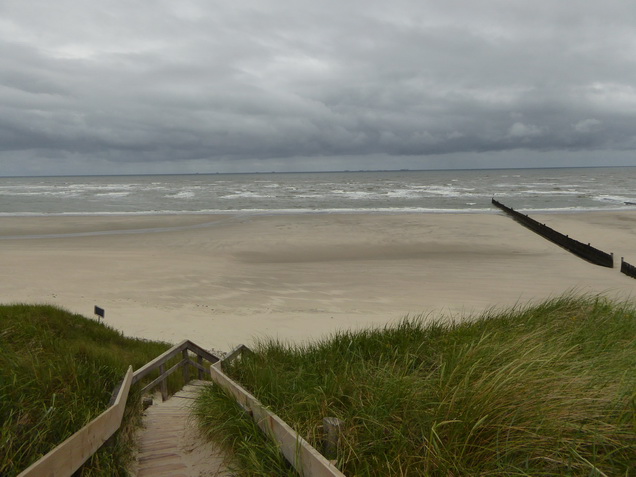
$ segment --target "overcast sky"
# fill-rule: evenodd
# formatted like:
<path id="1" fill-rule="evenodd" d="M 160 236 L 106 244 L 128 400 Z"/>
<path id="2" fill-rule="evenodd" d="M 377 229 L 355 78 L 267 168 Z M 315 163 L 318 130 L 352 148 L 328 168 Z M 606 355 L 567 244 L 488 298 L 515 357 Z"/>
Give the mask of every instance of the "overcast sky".
<path id="1" fill-rule="evenodd" d="M 0 0 L 0 175 L 374 169 L 516 167 L 587 165 L 636 165 L 636 3 L 632 0 L 310 0 L 96 0 Z"/>

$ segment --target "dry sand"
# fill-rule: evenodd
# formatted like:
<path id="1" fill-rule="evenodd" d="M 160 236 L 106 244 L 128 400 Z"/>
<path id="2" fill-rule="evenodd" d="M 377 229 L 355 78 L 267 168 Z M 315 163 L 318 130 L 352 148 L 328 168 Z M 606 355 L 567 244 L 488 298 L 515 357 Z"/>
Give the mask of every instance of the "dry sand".
<path id="1" fill-rule="evenodd" d="M 554 297 L 569 291 L 601 293 L 626 300 L 636 291 L 636 280 L 619 273 L 620 256 L 636 265 L 636 212 L 601 212 L 595 213 L 533 215 L 537 219 L 579 240 L 616 255 L 617 268 L 607 269 L 586 262 L 527 230 L 503 214 L 459 214 L 341 215 L 337 214 L 245 216 L 7 217 L 0 218 L 0 266 L 3 272 L 1 303 L 49 303 L 91 317 L 94 304 L 106 309 L 106 322 L 127 335 L 176 342 L 188 338 L 207 348 L 227 350 L 240 343 L 251 344 L 256 338 L 271 337 L 295 341 L 319 338 L 337 330 L 389 323 L 408 315 L 458 318 L 493 307 L 505 307 Z"/>

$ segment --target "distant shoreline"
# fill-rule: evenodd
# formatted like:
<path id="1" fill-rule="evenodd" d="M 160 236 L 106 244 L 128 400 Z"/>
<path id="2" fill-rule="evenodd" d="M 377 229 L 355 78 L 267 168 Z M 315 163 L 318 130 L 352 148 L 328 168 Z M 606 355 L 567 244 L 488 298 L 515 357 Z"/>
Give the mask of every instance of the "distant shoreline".
<path id="1" fill-rule="evenodd" d="M 106 174 L 75 174 L 53 175 L 0 175 L 0 180 L 5 178 L 9 179 L 14 178 L 62 178 L 67 177 L 72 178 L 95 177 L 136 177 L 159 176 L 191 176 L 238 175 L 258 175 L 281 174 L 313 174 L 366 173 L 421 172 L 455 172 L 494 171 L 513 171 L 562 170 L 609 169 L 617 169 L 621 168 L 632 169 L 636 169 L 636 165 L 631 166 L 621 165 L 603 165 L 601 166 L 565 166 L 543 167 L 514 167 L 504 168 L 500 167 L 486 168 L 462 168 L 412 169 L 371 169 L 349 170 L 317 170 L 269 171 L 224 172 L 200 172 L 148 173 Z"/>
<path id="2" fill-rule="evenodd" d="M 292 209 L 278 210 L 234 210 L 196 211 L 160 211 L 152 212 L 148 211 L 130 212 L 76 212 L 40 214 L 35 213 L 13 214 L 0 212 L 0 218 L 21 218 L 25 219 L 34 218 L 88 218 L 92 217 L 101 218 L 128 218 L 189 216 L 190 217 L 213 217 L 217 216 L 250 218 L 249 217 L 312 215 L 447 215 L 483 215 L 502 214 L 495 207 L 480 209 L 385 209 L 381 210 L 365 209 L 341 209 L 315 210 L 311 209 L 303 210 Z M 606 213 L 636 212 L 636 203 L 629 207 L 576 209 L 566 208 L 542 209 L 518 208 L 514 210 L 533 215 L 601 214 Z"/>

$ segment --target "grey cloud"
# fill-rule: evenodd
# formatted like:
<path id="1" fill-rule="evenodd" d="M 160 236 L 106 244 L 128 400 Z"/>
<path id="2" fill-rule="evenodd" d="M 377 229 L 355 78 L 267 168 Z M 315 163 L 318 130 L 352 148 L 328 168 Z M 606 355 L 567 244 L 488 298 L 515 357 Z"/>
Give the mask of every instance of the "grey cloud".
<path id="1" fill-rule="evenodd" d="M 114 164 L 174 164 L 196 161 L 225 164 L 232 160 L 250 165 L 269 159 L 315 168 L 315 158 L 340 158 L 343 170 L 352 158 L 390 156 L 398 168 L 411 157 L 449 156 L 449 164 L 473 167 L 474 154 L 503 151 L 555 151 L 632 150 L 635 145 L 636 65 L 634 61 L 636 7 L 625 1 L 523 1 L 503 5 L 495 1 L 298 2 L 289 0 L 251 1 L 227 4 L 199 1 L 134 3 L 112 0 L 91 4 L 77 0 L 54 2 L 0 2 L 0 53 L 4 62 L 0 75 L 0 168 L 20 151 L 43 164 L 50 158 L 53 169 L 59 156 L 85 162 L 86 171 L 99 160 Z"/>
<path id="2" fill-rule="evenodd" d="M 599 130 L 602 124 L 599 120 L 591 118 L 590 119 L 586 119 L 578 121 L 573 127 L 576 132 L 586 134 L 594 132 Z"/>

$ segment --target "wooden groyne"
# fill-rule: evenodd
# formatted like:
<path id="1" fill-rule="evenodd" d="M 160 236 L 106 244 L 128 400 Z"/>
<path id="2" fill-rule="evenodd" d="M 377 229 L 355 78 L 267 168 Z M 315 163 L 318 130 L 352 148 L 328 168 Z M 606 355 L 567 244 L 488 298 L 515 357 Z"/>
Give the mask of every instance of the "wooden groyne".
<path id="1" fill-rule="evenodd" d="M 632 278 L 636 278 L 636 266 L 633 265 L 625 261 L 624 260 L 622 256 L 621 259 L 621 265 L 620 272 Z"/>
<path id="2" fill-rule="evenodd" d="M 528 215 L 522 214 L 509 207 L 508 207 L 492 198 L 492 204 L 499 208 L 522 225 L 550 241 L 558 245 L 585 260 L 597 265 L 610 268 L 614 268 L 613 258 L 613 254 L 604 252 L 594 247 L 571 238 L 529 217 Z"/>

